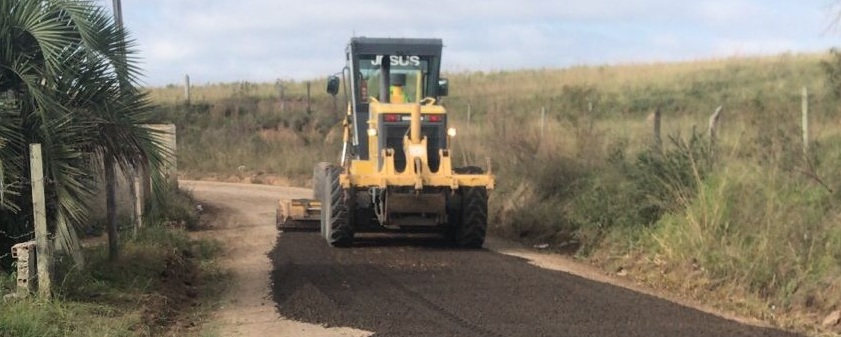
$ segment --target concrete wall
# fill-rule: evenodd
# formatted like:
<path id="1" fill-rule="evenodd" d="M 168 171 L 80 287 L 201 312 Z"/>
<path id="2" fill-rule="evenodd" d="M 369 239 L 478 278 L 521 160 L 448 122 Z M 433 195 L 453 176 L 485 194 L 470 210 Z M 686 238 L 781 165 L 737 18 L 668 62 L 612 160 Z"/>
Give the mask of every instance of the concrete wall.
<path id="1" fill-rule="evenodd" d="M 169 164 L 161 168 L 163 174 L 170 179 L 170 183 L 177 184 L 177 163 L 176 152 L 177 148 L 176 127 L 174 124 L 145 125 L 150 128 L 161 132 L 159 138 L 166 150 L 165 156 Z M 132 186 L 133 182 L 130 175 L 126 176 L 118 167 L 116 176 L 117 178 L 117 192 L 116 196 L 117 208 L 117 214 L 119 219 L 129 219 L 133 218 L 134 198 L 132 192 Z M 106 205 L 105 182 L 103 177 L 97 177 L 96 181 L 97 187 L 94 199 L 90 205 L 93 211 L 91 215 L 91 219 L 92 224 L 104 224 L 106 216 Z M 148 195 L 151 191 L 150 181 L 147 175 L 141 173 L 143 183 L 144 195 Z"/>

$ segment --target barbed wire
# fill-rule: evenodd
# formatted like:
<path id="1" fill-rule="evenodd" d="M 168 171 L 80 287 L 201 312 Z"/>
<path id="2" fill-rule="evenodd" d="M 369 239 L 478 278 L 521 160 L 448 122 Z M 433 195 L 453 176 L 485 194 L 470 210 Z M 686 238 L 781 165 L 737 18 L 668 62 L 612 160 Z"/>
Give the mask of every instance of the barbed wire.
<path id="1" fill-rule="evenodd" d="M 3 230 L 0 230 L 0 235 L 4 236 L 14 241 L 16 241 L 25 238 L 34 236 L 34 231 L 32 231 L 18 235 L 13 235 Z"/>
<path id="2" fill-rule="evenodd" d="M 9 179 L 9 181 L 0 181 L 0 189 L 9 190 L 16 189 L 20 189 L 26 187 L 33 186 L 31 179 L 25 178 L 20 178 L 13 180 Z M 43 179 L 44 184 L 50 185 L 55 184 L 60 181 L 52 178 L 53 177 L 44 176 Z M 93 178 L 93 176 L 88 175 L 88 178 Z"/>
<path id="3" fill-rule="evenodd" d="M 17 181 L 3 182 L 0 182 L 1 183 L 2 183 L 2 189 L 9 190 L 13 188 L 18 188 L 31 185 L 30 181 L 23 179 L 18 179 Z"/>
<path id="4" fill-rule="evenodd" d="M 4 184 L 5 189 L 8 190 L 12 188 L 20 188 L 33 185 L 30 179 L 16 179 L 18 180 L 5 183 Z M 43 180 L 45 184 L 55 184 L 58 180 L 53 179 L 49 177 L 44 177 Z"/>
<path id="5" fill-rule="evenodd" d="M 13 241 L 20 241 L 21 239 L 30 238 L 34 236 L 34 231 L 32 231 L 18 235 L 12 235 L 3 230 L 0 230 L 0 235 L 4 236 L 11 239 Z M 12 256 L 12 254 L 10 251 L 3 254 L 0 254 L 0 260 L 8 258 Z"/>

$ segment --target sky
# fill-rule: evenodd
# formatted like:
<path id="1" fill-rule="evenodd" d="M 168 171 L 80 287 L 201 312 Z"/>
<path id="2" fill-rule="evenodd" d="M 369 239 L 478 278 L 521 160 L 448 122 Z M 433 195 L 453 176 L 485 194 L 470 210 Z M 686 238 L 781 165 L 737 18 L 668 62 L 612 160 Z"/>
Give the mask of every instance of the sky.
<path id="1" fill-rule="evenodd" d="M 841 29 L 833 23 L 840 10 L 835 0 L 577 0 L 471 0 L 424 0 L 416 2 L 404 0 L 122 0 L 124 24 L 136 42 L 146 86 L 158 86 L 182 82 L 187 73 L 196 84 L 240 81 L 267 82 L 321 78 L 340 71 L 344 64 L 344 47 L 352 36 L 442 38 L 445 44 L 442 64 L 445 71 L 489 71 L 692 60 L 714 58 L 825 51 L 841 44 Z M 109 9 L 112 1 L 100 0 Z"/>

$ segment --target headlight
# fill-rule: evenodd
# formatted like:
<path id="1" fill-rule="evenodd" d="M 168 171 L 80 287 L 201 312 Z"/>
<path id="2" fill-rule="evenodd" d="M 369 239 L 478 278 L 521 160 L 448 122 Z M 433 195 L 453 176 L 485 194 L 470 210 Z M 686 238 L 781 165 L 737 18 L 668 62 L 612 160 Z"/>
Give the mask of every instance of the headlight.
<path id="1" fill-rule="evenodd" d="M 377 136 L 377 130 L 372 128 L 368 128 L 370 129 L 367 129 L 367 133 L 369 137 L 373 137 Z"/>
<path id="2" fill-rule="evenodd" d="M 448 136 L 452 138 L 456 137 L 457 133 L 457 132 L 456 128 L 449 128 L 447 131 Z"/>

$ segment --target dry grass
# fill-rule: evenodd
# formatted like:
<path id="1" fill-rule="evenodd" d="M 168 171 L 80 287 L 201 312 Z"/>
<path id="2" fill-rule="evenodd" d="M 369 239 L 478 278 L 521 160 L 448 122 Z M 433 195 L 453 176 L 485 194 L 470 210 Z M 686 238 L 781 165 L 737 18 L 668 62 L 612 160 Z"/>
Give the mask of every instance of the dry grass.
<path id="1" fill-rule="evenodd" d="M 621 266 L 644 281 L 717 303 L 720 307 L 814 333 L 835 329 L 818 329 L 816 324 L 840 301 L 841 230 L 837 227 L 841 206 L 837 193 L 841 188 L 841 134 L 838 98 L 829 91 L 821 62 L 833 60 L 829 54 L 787 54 L 769 57 L 734 58 L 686 62 L 506 72 L 449 74 L 452 95 L 445 100 L 453 124 L 461 129 L 454 145 L 457 165 L 481 164 L 490 156 L 500 183 L 492 198 L 493 231 L 527 242 L 543 242 L 607 266 Z M 165 117 L 179 124 L 179 166 L 192 174 L 226 176 L 241 174 L 242 165 L 249 175 L 281 175 L 303 182 L 316 162 L 336 158 L 339 150 L 336 113 L 321 81 L 313 84 L 313 112 L 303 112 L 305 85 L 292 82 L 287 88 L 286 110 L 281 112 L 275 84 L 229 84 L 194 88 L 194 107 L 175 106 L 182 89 L 172 87 L 151 90 L 152 96 L 165 106 Z M 810 88 L 812 152 L 805 157 L 800 139 L 800 95 L 802 86 Z M 715 146 L 705 136 L 709 115 L 720 105 L 725 109 Z M 650 114 L 659 106 L 662 112 L 662 150 L 654 149 Z M 546 108 L 547 121 L 541 136 L 540 109 Z"/>

